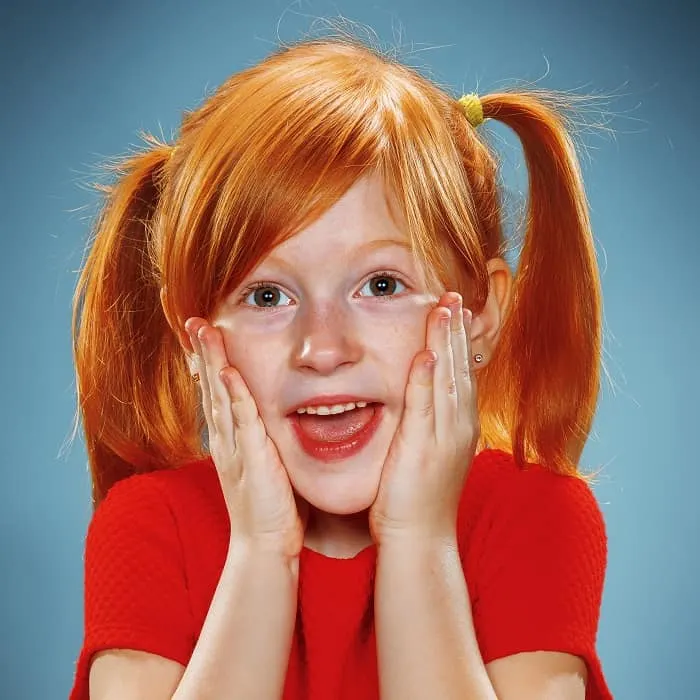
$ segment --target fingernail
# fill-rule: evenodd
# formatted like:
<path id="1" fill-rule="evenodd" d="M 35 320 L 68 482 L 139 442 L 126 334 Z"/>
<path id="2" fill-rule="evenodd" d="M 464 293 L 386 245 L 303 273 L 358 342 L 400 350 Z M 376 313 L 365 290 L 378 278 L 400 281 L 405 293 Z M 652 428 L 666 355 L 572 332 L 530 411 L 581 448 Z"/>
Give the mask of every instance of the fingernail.
<path id="1" fill-rule="evenodd" d="M 449 308 L 446 309 L 447 314 L 445 317 L 444 313 L 441 317 L 441 324 L 446 327 L 449 325 L 451 317 L 451 312 Z"/>

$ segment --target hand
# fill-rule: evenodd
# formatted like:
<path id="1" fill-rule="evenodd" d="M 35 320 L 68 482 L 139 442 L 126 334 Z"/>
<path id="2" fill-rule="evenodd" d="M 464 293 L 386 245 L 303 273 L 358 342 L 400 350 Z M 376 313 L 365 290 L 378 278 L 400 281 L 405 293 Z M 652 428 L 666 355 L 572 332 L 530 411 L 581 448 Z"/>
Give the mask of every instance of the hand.
<path id="1" fill-rule="evenodd" d="M 435 539 L 455 539 L 458 504 L 465 478 L 474 455 L 479 435 L 476 395 L 470 360 L 469 328 L 471 324 L 471 312 L 462 308 L 462 299 L 458 293 L 450 293 L 442 297 L 438 306 L 427 317 L 427 348 L 416 355 L 409 374 L 402 417 L 384 463 L 377 497 L 370 510 L 370 529 L 375 543 L 382 544 L 391 538 L 416 537 Z M 432 356 L 436 360 L 432 365 L 428 364 Z"/>
<path id="2" fill-rule="evenodd" d="M 220 330 L 200 318 L 190 318 L 185 325 L 197 358 L 204 411 L 208 428 L 210 452 L 216 467 L 231 521 L 231 540 L 274 549 L 291 558 L 299 556 L 304 540 L 304 522 L 296 505 L 292 487 L 275 445 L 268 434 L 253 398 L 239 372 L 229 364 Z"/>

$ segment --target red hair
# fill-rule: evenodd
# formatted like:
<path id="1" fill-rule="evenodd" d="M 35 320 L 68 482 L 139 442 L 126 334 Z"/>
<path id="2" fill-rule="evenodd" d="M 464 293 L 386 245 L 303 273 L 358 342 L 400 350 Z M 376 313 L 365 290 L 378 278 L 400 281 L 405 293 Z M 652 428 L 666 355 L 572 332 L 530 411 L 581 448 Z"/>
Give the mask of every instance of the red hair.
<path id="1" fill-rule="evenodd" d="M 455 98 L 412 70 L 354 40 L 323 39 L 299 43 L 230 78 L 199 109 L 186 115 L 174 146 L 148 136 L 148 149 L 124 159 L 107 194 L 76 289 L 73 326 L 79 401 L 93 481 L 93 500 L 98 503 L 114 482 L 133 473 L 172 467 L 205 454 L 201 438 L 204 424 L 176 331 L 190 315 L 206 316 L 277 245 L 310 224 L 337 201 L 361 176 L 378 171 L 395 202 L 418 260 L 424 267 L 430 284 L 459 290 L 472 310 L 481 310 L 488 292 L 487 260 L 505 253 L 496 159 L 479 129 L 472 128 Z M 601 341 L 601 291 L 584 190 L 574 149 L 562 114 L 548 93 L 507 92 L 482 96 L 484 115 L 510 126 L 521 140 L 529 174 L 527 224 L 512 297 L 495 352 L 479 375 L 480 444 L 512 451 L 518 462 L 535 461 L 559 473 L 578 475 L 577 462 L 591 426 L 599 388 Z"/>

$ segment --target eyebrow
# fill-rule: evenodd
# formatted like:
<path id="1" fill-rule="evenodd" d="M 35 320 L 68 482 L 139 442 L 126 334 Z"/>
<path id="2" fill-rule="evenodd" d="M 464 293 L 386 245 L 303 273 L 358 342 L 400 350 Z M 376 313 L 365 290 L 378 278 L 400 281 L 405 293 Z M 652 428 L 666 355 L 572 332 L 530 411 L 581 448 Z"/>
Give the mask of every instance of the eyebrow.
<path id="1" fill-rule="evenodd" d="M 357 248 L 350 258 L 350 262 L 364 254 L 365 255 L 375 251 L 375 250 L 388 247 L 399 247 L 409 252 L 412 250 L 411 245 L 406 240 L 390 239 L 379 239 L 365 243 Z M 269 255 L 265 262 L 290 272 L 296 270 L 293 266 L 283 259 L 273 255 Z"/>

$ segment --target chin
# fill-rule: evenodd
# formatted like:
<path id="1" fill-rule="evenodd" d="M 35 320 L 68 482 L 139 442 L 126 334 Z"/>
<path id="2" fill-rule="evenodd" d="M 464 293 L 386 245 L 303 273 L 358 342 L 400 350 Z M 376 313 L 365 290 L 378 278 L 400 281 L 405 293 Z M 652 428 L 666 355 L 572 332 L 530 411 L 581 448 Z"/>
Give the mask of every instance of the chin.
<path id="1" fill-rule="evenodd" d="M 300 496 L 315 509 L 334 515 L 348 515 L 360 513 L 370 508 L 376 498 L 381 472 L 381 464 L 378 468 L 365 470 L 361 475 L 354 473 L 327 473 L 322 475 L 294 474 L 290 472 L 290 478 L 296 492 Z"/>

